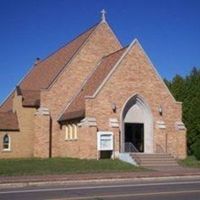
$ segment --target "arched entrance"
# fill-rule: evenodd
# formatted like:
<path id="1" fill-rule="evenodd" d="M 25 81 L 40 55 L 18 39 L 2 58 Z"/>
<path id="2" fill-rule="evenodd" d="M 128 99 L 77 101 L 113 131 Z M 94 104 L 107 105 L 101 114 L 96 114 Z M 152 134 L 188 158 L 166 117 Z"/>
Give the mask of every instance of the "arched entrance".
<path id="1" fill-rule="evenodd" d="M 141 96 L 137 95 L 135 95 L 130 98 L 127 101 L 124 106 L 122 110 L 121 119 L 121 152 L 126 152 L 135 151 L 147 153 L 153 153 L 153 119 L 151 111 L 148 105 Z"/>

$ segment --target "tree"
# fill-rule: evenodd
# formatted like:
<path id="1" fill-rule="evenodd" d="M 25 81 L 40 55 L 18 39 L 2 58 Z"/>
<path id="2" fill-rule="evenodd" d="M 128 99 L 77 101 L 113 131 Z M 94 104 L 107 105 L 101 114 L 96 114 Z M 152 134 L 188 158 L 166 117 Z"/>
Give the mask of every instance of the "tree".
<path id="1" fill-rule="evenodd" d="M 185 124 L 187 128 L 188 153 L 190 154 L 194 154 L 194 152 L 197 152 L 196 147 L 198 146 L 200 138 L 200 70 L 195 67 L 194 67 L 188 76 L 184 77 L 177 75 L 171 80 L 173 81 L 164 80 L 169 89 L 174 96 L 177 101 L 179 101 L 183 102 L 183 121 Z"/>

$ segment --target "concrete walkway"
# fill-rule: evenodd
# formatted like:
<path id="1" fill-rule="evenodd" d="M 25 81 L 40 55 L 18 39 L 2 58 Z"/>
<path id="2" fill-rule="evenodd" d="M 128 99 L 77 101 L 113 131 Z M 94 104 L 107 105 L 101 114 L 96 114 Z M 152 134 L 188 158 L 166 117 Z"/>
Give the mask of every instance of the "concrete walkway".
<path id="1" fill-rule="evenodd" d="M 72 182 L 91 181 L 109 180 L 130 179 L 152 179 L 168 177 L 193 177 L 200 177 L 200 169 L 196 168 L 195 169 L 187 168 L 179 167 L 181 168 L 172 168 L 168 169 L 164 168 L 158 170 L 160 171 L 151 171 L 129 172 L 107 172 L 101 173 L 75 174 L 53 175 L 21 176 L 0 176 L 0 188 L 9 187 L 23 187 L 27 185 L 39 185 L 44 184 L 42 185 L 57 183 L 55 184 L 62 183 Z"/>

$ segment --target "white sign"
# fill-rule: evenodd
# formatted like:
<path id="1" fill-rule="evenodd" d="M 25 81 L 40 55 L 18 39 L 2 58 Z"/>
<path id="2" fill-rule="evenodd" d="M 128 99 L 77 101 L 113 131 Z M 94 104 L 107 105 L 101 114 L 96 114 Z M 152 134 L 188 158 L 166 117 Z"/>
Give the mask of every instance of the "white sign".
<path id="1" fill-rule="evenodd" d="M 98 132 L 97 133 L 97 147 L 99 151 L 104 150 L 104 151 L 107 150 L 113 150 L 113 134 L 112 132 L 100 131 Z"/>

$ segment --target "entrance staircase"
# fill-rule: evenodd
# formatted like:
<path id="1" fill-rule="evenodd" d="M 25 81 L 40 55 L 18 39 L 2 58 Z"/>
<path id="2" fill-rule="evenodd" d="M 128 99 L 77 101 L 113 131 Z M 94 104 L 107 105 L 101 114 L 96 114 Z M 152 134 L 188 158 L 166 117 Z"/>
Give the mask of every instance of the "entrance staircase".
<path id="1" fill-rule="evenodd" d="M 143 167 L 146 168 L 154 169 L 161 168 L 176 168 L 180 167 L 176 161 L 170 154 L 162 153 L 149 154 L 145 153 L 141 153 L 137 152 L 138 153 L 130 153 L 130 155 L 133 159 L 138 165 Z"/>

